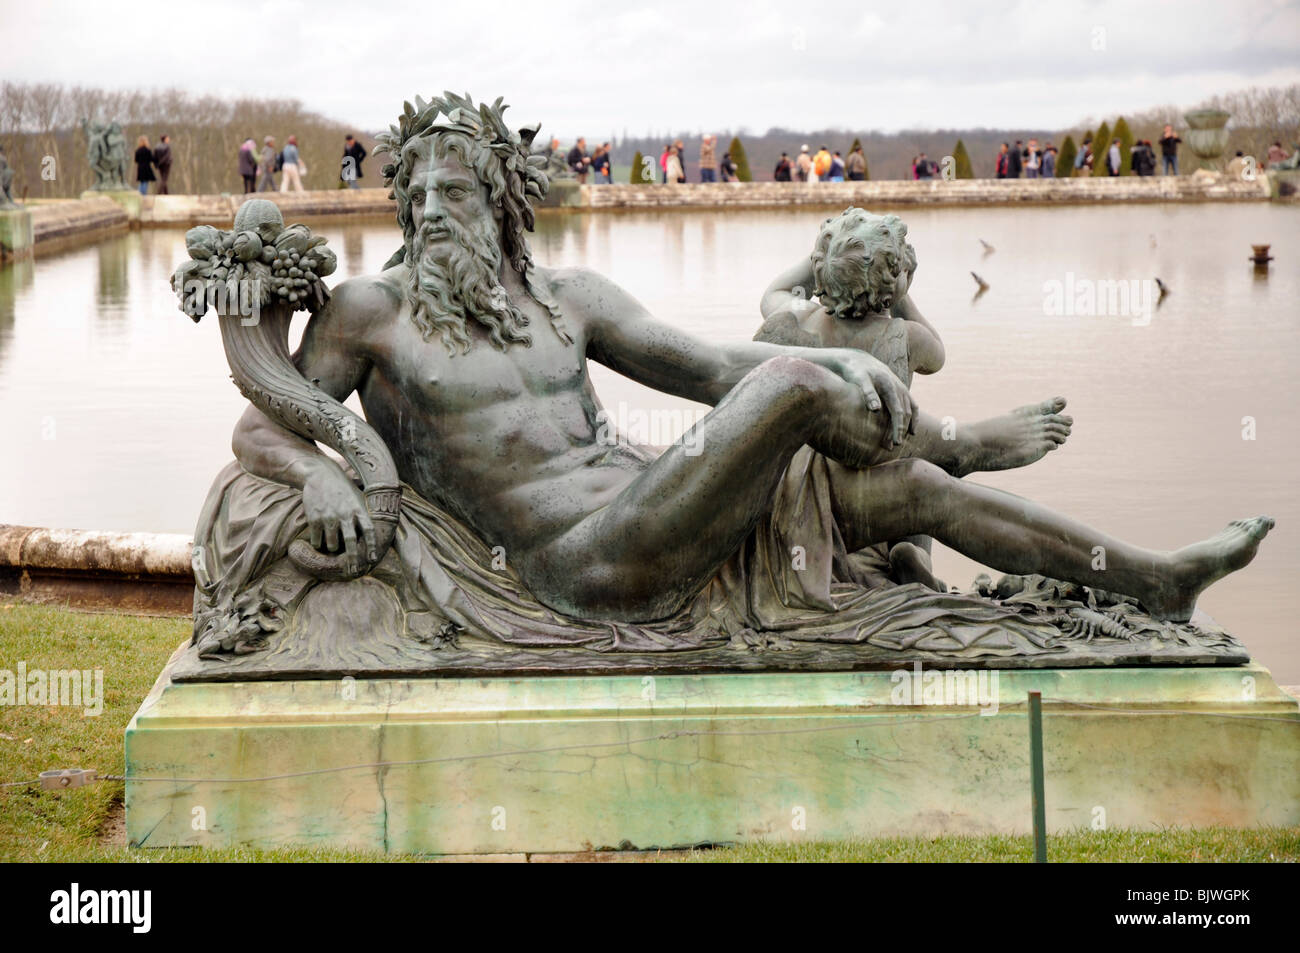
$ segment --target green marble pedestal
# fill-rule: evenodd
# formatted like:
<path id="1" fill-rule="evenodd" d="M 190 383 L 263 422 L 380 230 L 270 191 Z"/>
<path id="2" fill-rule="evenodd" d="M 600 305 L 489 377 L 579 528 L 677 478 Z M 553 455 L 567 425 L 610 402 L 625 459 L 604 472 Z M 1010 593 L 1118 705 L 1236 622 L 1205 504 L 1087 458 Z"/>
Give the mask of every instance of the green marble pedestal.
<path id="1" fill-rule="evenodd" d="M 0 209 L 0 262 L 32 256 L 34 247 L 34 234 L 31 214 L 25 207 L 24 208 Z"/>
<path id="2" fill-rule="evenodd" d="M 926 672 L 844 672 L 171 683 L 170 664 L 126 730 L 128 836 L 133 846 L 310 845 L 438 854 L 573 851 L 605 847 L 648 848 L 757 840 L 839 839 L 900 834 L 1027 832 L 1031 823 L 1026 691 L 1043 692 L 1047 815 L 1049 828 L 1300 824 L 1300 712 L 1261 666 L 1004 670 L 983 685 L 986 715 L 950 687 L 947 698 Z"/>

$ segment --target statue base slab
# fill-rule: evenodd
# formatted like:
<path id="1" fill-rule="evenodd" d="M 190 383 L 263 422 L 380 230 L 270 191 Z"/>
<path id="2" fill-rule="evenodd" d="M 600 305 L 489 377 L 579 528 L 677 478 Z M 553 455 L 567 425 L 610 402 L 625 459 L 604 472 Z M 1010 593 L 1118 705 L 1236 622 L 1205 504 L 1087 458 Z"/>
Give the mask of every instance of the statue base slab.
<path id="1" fill-rule="evenodd" d="M 24 258 L 32 256 L 35 240 L 31 213 L 23 208 L 0 209 L 0 262 L 12 259 Z"/>
<path id="2" fill-rule="evenodd" d="M 1024 833 L 1032 826 L 1026 691 L 1042 691 L 1048 828 L 1300 825 L 1300 706 L 1256 663 L 1233 667 L 1036 669 L 983 672 L 978 696 L 972 671 L 935 689 L 932 670 L 681 675 L 175 683 L 175 656 L 125 731 L 128 842 L 135 847 L 311 846 L 423 854 L 463 854 L 666 848 L 747 841 L 837 840 L 893 835 Z"/>

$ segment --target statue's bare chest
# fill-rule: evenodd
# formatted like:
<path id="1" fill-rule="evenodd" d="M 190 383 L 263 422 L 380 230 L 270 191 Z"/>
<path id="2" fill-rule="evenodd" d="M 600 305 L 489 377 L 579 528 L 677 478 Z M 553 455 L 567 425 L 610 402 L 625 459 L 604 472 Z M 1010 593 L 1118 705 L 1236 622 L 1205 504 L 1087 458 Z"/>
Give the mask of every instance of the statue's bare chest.
<path id="1" fill-rule="evenodd" d="M 493 344 L 485 330 L 472 327 L 470 349 L 449 348 L 438 333 L 424 339 L 413 327 L 397 336 L 382 373 L 393 389 L 431 414 L 468 414 L 500 404 L 542 400 L 586 387 L 586 376 L 582 356 L 573 345 L 563 343 L 549 327 L 532 331 L 532 344 L 510 343 L 503 349 Z"/>

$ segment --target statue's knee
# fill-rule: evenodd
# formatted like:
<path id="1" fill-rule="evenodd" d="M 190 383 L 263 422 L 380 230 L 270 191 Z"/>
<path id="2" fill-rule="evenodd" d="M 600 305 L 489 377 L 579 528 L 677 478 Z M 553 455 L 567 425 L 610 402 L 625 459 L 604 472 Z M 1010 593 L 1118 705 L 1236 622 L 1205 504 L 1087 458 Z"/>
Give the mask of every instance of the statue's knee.
<path id="1" fill-rule="evenodd" d="M 752 376 L 756 384 L 781 394 L 806 398 L 808 403 L 813 403 L 827 394 L 834 375 L 824 368 L 808 360 L 788 355 L 781 355 L 766 360 L 755 369 Z"/>
<path id="2" fill-rule="evenodd" d="M 902 501 L 913 507 L 921 507 L 929 504 L 948 489 L 953 478 L 941 468 L 927 461 L 916 458 L 909 458 L 885 464 L 890 480 L 896 485 L 896 496 Z"/>

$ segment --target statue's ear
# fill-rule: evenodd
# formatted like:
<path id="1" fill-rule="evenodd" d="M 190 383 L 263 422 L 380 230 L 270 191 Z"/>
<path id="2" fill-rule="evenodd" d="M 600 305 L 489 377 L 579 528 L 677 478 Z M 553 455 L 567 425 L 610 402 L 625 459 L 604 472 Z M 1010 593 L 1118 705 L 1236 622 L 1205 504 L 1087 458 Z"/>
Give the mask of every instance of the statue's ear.
<path id="1" fill-rule="evenodd" d="M 519 135 L 525 147 L 531 149 L 533 141 L 540 130 L 540 123 L 529 126 L 525 126 L 518 130 Z"/>

